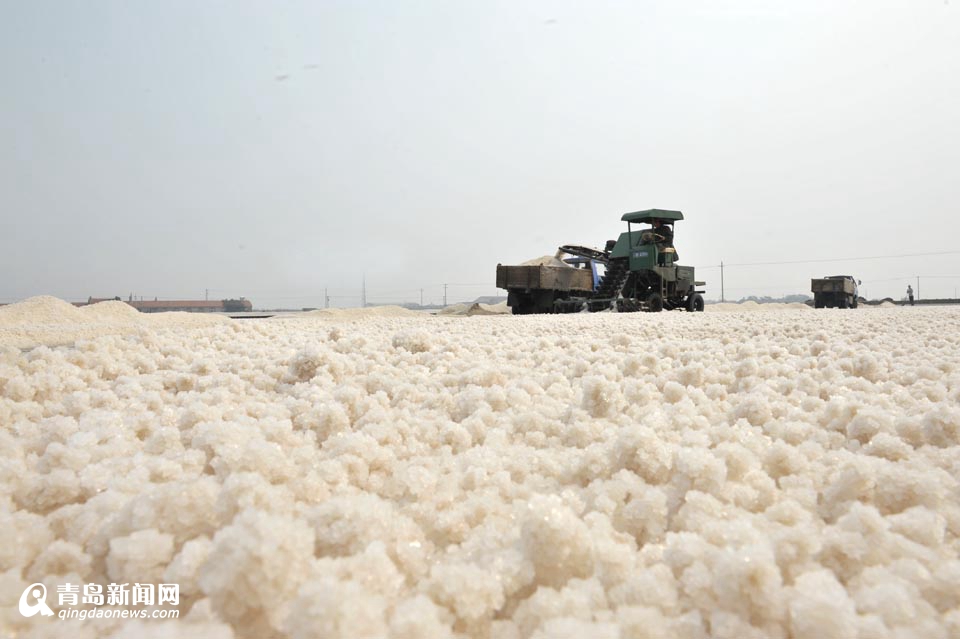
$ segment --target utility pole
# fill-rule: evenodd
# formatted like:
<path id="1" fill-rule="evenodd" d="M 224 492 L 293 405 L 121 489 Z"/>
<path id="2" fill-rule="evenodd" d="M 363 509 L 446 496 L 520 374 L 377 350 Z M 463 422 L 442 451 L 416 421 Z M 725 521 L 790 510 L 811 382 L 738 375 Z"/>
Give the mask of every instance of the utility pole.
<path id="1" fill-rule="evenodd" d="M 205 301 L 209 301 L 209 289 L 205 289 Z"/>
<path id="2" fill-rule="evenodd" d="M 361 305 L 365 309 L 367 305 L 366 299 L 365 278 L 365 274 L 363 274 L 362 286 Z"/>
<path id="3" fill-rule="evenodd" d="M 421 309 L 423 306 L 423 288 L 420 288 L 420 303 Z"/>
<path id="4" fill-rule="evenodd" d="M 720 265 L 721 271 L 721 302 L 725 301 L 724 278 L 724 265 L 722 260 Z"/>
<path id="5" fill-rule="evenodd" d="M 444 291 L 443 302 L 444 307 L 448 306 L 447 305 L 447 284 L 443 284 Z"/>
<path id="6" fill-rule="evenodd" d="M 329 308 L 329 303 L 330 299 L 328 294 L 328 290 L 326 287 L 324 290 L 324 308 Z"/>

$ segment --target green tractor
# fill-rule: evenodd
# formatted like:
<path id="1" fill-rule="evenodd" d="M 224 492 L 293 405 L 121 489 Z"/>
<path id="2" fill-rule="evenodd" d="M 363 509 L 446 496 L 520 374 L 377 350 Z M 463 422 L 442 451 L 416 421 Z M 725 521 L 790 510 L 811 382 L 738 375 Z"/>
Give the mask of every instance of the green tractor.
<path id="1" fill-rule="evenodd" d="M 606 271 L 588 304 L 590 311 L 604 310 L 614 305 L 621 312 L 642 310 L 652 312 L 682 308 L 692 312 L 700 312 L 704 309 L 703 291 L 696 289 L 706 284 L 695 280 L 695 267 L 676 265 L 677 253 L 673 246 L 673 225 L 684 217 L 680 211 L 652 209 L 624 214 L 621 219 L 628 223 L 628 231 L 621 234 L 610 250 Z M 649 228 L 634 229 L 634 225 L 651 224 Z"/>
<path id="2" fill-rule="evenodd" d="M 619 312 L 657 312 L 682 308 L 694 313 L 704 310 L 703 290 L 697 290 L 706 284 L 696 280 L 694 267 L 676 265 L 677 255 L 672 243 L 674 222 L 684 219 L 680 211 L 652 209 L 622 215 L 622 220 L 628 222 L 628 230 L 615 241 L 609 241 L 603 251 L 580 246 L 566 245 L 560 247 L 558 254 L 575 256 L 564 261 L 569 264 L 594 271 L 593 284 L 559 287 L 550 283 L 559 280 L 551 270 L 567 271 L 564 267 L 548 266 L 534 267 L 498 266 L 497 286 L 509 290 L 508 302 L 515 314 L 532 313 L 566 313 L 586 310 L 596 312 L 613 309 Z M 532 275 L 519 269 L 540 269 Z M 648 228 L 633 228 L 643 224 L 651 224 Z M 597 274 L 599 265 L 603 271 L 602 277 Z"/>

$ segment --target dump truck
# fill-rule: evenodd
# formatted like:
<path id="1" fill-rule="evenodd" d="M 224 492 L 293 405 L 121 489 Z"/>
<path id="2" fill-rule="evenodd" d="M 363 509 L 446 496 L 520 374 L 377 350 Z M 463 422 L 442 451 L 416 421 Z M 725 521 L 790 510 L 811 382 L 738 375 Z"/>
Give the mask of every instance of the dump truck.
<path id="1" fill-rule="evenodd" d="M 814 308 L 825 308 L 856 309 L 858 305 L 858 287 L 861 282 L 848 275 L 835 275 L 811 280 L 811 287 L 814 297 Z"/>
<path id="2" fill-rule="evenodd" d="M 544 313 L 597 312 L 611 310 L 626 312 L 684 309 L 691 312 L 704 311 L 704 282 L 696 281 L 694 267 L 677 265 L 677 253 L 673 245 L 673 225 L 684 217 L 681 211 L 652 209 L 624 214 L 620 220 L 627 222 L 627 230 L 616 239 L 608 241 L 603 250 L 577 245 L 562 245 L 557 254 L 559 265 L 511 266 L 497 265 L 497 286 L 508 291 L 508 304 L 515 314 Z M 639 224 L 651 224 L 650 228 L 633 228 Z"/>

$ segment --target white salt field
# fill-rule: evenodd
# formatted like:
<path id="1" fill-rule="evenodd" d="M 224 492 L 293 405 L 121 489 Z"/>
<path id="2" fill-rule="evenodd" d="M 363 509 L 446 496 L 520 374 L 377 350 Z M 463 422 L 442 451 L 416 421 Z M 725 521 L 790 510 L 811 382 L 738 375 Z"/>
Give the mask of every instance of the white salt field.
<path id="1" fill-rule="evenodd" d="M 36 298 L 0 309 L 0 632 L 17 637 L 502 637 L 691 638 L 957 637 L 960 626 L 960 308 L 869 308 L 815 311 L 801 305 L 707 306 L 707 313 L 587 314 L 513 317 L 492 312 L 432 316 L 390 308 L 314 312 L 294 317 L 242 321 L 183 314 L 146 316 L 113 302 L 78 309 L 54 298 Z M 62 583 L 179 583 L 179 620 L 23 618 L 16 600 L 35 581 L 54 594 Z"/>

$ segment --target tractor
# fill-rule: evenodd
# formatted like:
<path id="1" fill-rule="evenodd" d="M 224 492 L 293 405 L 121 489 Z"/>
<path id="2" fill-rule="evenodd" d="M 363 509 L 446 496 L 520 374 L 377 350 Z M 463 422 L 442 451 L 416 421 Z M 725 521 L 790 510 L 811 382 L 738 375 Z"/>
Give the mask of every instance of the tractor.
<path id="1" fill-rule="evenodd" d="M 558 255 L 574 256 L 563 261 L 596 273 L 599 266 L 603 271 L 603 276 L 576 280 L 578 284 L 568 284 L 571 278 L 560 278 L 567 267 L 547 266 L 532 267 L 497 265 L 497 287 L 508 289 L 508 304 L 515 314 L 540 313 L 598 312 L 608 310 L 620 312 L 648 311 L 657 312 L 682 308 L 693 313 L 703 311 L 704 305 L 701 288 L 706 283 L 695 281 L 694 267 L 676 265 L 677 253 L 672 245 L 673 225 L 684 217 L 680 211 L 653 209 L 625 214 L 620 218 L 628 224 L 627 231 L 608 243 L 603 251 L 570 244 L 559 247 Z M 540 269 L 538 273 L 521 272 L 516 269 Z M 642 224 L 651 224 L 649 228 L 633 228 Z M 553 284 L 562 280 L 562 285 Z"/>

